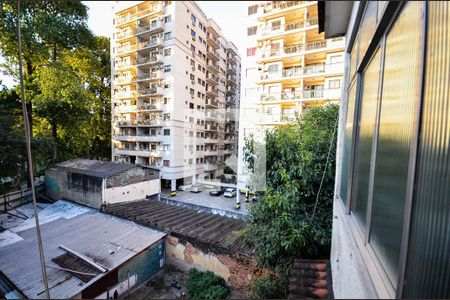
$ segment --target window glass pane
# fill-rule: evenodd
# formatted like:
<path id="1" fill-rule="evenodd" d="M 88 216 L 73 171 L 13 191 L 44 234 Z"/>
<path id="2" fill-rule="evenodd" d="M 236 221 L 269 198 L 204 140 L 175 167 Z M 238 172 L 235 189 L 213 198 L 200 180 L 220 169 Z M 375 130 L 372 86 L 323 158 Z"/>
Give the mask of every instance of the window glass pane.
<path id="1" fill-rule="evenodd" d="M 360 106 L 360 111 L 358 141 L 355 150 L 355 154 L 356 160 L 355 165 L 354 178 L 351 209 L 355 217 L 364 229 L 366 226 L 366 218 L 369 184 L 370 167 L 372 147 L 376 121 L 378 97 L 379 80 L 381 57 L 381 52 L 379 49 L 376 54 L 363 74 L 363 85 Z"/>
<path id="2" fill-rule="evenodd" d="M 373 198 L 371 224 L 370 243 L 373 247 L 394 287 L 396 287 L 398 268 L 400 245 L 402 238 L 404 207 L 409 158 L 416 104 L 418 100 L 418 86 L 420 79 L 422 18 L 423 2 L 407 2 L 387 37 L 380 117 L 379 133 L 376 156 Z"/>
<path id="3" fill-rule="evenodd" d="M 347 195 L 349 172 L 349 165 L 351 153 L 352 139 L 353 132 L 354 112 L 355 108 L 356 88 L 356 83 L 353 85 L 348 93 L 348 99 L 347 108 L 346 123 L 344 135 L 344 144 L 342 162 L 341 173 L 340 192 L 340 196 L 342 200 L 346 203 L 347 199 Z"/>
<path id="4" fill-rule="evenodd" d="M 360 34 L 360 49 L 359 51 L 361 55 L 366 52 L 374 33 L 376 29 L 377 19 L 377 8 L 378 4 L 377 1 L 367 1 L 367 4 L 363 20 L 361 25 Z"/>
<path id="5" fill-rule="evenodd" d="M 351 82 L 351 80 L 353 77 L 357 69 L 357 65 L 359 64 L 359 34 L 358 34 L 355 39 L 351 54 L 350 73 L 349 82 Z"/>

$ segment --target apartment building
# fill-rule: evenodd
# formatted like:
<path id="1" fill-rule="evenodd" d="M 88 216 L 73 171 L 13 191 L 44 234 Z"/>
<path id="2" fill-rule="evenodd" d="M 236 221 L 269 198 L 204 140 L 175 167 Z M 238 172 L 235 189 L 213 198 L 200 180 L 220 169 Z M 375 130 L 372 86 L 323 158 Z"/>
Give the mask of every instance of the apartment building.
<path id="1" fill-rule="evenodd" d="M 341 107 L 338 134 L 331 256 L 334 296 L 338 298 L 450 299 L 450 208 L 449 203 L 450 161 L 450 90 L 448 86 L 450 71 L 450 3 L 443 1 L 325 1 L 321 4 L 320 26 L 328 37 L 347 35 L 344 91 Z"/>
<path id="2" fill-rule="evenodd" d="M 343 37 L 325 39 L 323 33 L 318 33 L 318 14 L 317 1 L 258 1 L 249 2 L 245 30 L 247 35 L 246 56 L 243 62 L 242 92 L 243 96 L 241 108 L 240 138 L 239 143 L 241 156 L 244 143 L 244 136 L 251 134 L 260 134 L 261 139 L 265 130 L 292 122 L 297 116 L 310 107 L 320 106 L 329 103 L 336 103 L 340 101 L 344 62 L 344 51 L 345 42 Z M 244 163 L 240 157 L 238 169 L 239 177 L 239 185 L 243 187 L 245 180 Z"/>
<path id="3" fill-rule="evenodd" d="M 181 183 L 196 183 L 197 179 L 214 179 L 223 174 L 223 161 L 237 149 L 237 140 L 233 136 L 238 131 L 234 119 L 226 117 L 226 110 L 239 107 L 240 61 L 236 47 L 222 35 L 220 27 L 211 19 L 206 16 L 194 1 L 117 1 L 114 8 L 114 33 L 111 45 L 112 73 L 112 160 L 160 168 L 162 182 L 173 190 Z"/>

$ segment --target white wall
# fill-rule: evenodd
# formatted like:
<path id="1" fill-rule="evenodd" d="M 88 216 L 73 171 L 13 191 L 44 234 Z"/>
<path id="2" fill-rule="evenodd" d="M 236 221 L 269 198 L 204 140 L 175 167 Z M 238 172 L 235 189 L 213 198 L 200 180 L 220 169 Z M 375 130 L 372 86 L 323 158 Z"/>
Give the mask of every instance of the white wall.
<path id="1" fill-rule="evenodd" d="M 124 186 L 108 188 L 105 190 L 105 194 L 106 204 L 110 204 L 135 200 L 144 198 L 148 196 L 154 195 L 160 193 L 160 181 L 161 180 L 157 179 L 131 184 Z"/>

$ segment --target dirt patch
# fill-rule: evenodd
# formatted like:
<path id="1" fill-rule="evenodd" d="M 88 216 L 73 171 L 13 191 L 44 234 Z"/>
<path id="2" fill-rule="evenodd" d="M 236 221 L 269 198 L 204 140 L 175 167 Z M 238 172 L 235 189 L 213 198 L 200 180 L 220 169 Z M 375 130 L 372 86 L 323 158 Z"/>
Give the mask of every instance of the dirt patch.
<path id="1" fill-rule="evenodd" d="M 186 280 L 188 276 L 187 272 L 184 271 L 171 264 L 165 264 L 162 270 L 158 272 L 155 276 L 132 292 L 129 296 L 123 297 L 123 299 L 187 299 L 186 292 Z M 247 298 L 247 296 L 232 290 L 231 291 L 230 299 L 243 299 Z"/>

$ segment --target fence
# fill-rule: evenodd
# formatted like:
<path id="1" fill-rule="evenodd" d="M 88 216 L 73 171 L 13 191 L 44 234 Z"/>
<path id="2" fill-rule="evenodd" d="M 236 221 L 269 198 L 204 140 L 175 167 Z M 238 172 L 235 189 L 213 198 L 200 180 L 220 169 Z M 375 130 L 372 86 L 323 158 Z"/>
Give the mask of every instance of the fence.
<path id="1" fill-rule="evenodd" d="M 23 189 L 16 191 L 11 192 L 0 195 L 0 212 L 5 212 L 25 204 L 32 202 L 32 192 L 31 187 L 27 189 Z M 43 195 L 44 193 L 44 184 L 40 184 L 35 186 L 36 192 L 36 197 L 47 198 Z"/>

